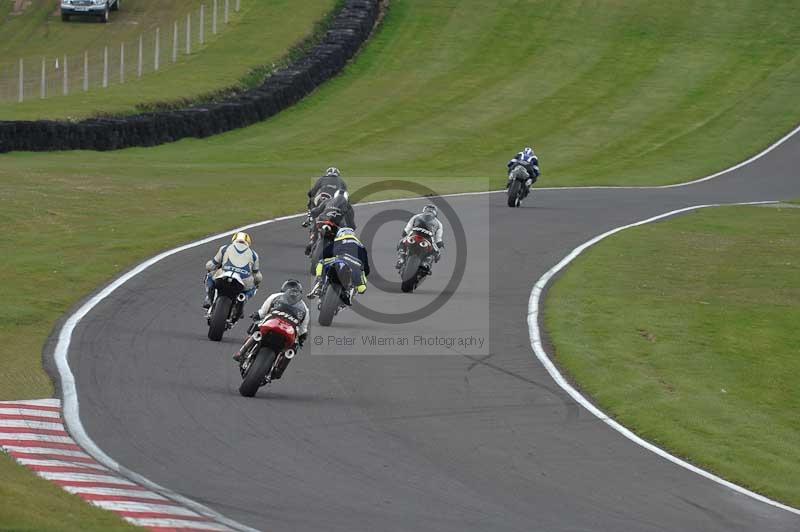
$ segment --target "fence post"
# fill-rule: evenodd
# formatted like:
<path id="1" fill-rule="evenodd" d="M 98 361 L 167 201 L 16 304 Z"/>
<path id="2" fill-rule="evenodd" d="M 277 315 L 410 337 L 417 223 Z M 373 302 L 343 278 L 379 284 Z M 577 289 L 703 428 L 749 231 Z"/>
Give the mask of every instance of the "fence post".
<path id="1" fill-rule="evenodd" d="M 138 45 L 138 58 L 137 77 L 141 79 L 143 72 L 143 35 L 140 35 Z"/>
<path id="2" fill-rule="evenodd" d="M 205 34 L 204 30 L 205 26 L 205 4 L 201 4 L 199 14 L 199 42 L 202 46 L 205 42 Z"/>
<path id="3" fill-rule="evenodd" d="M 24 65 L 23 60 L 24 59 L 20 58 L 19 63 L 19 75 L 18 98 L 18 102 L 21 103 L 24 101 Z"/>
<path id="4" fill-rule="evenodd" d="M 224 24 L 228 25 L 229 19 L 229 0 L 225 0 L 224 3 Z"/>
<path id="5" fill-rule="evenodd" d="M 41 77 L 40 96 L 41 100 L 46 98 L 46 60 L 43 56 L 42 60 L 41 71 Z"/>
<path id="6" fill-rule="evenodd" d="M 188 13 L 186 20 L 186 45 L 185 49 L 187 55 L 191 53 L 191 13 Z"/>
<path id="7" fill-rule="evenodd" d="M 104 51 L 103 75 L 102 87 L 107 89 L 108 85 L 108 46 L 104 46 Z"/>
<path id="8" fill-rule="evenodd" d="M 177 60 L 178 38 L 178 24 L 177 19 L 174 23 L 173 32 L 172 55 L 172 63 L 175 63 Z"/>
<path id="9" fill-rule="evenodd" d="M 154 67 L 154 71 L 158 71 L 160 64 L 160 29 L 161 28 L 157 27 L 155 33 L 155 38 Z"/>
<path id="10" fill-rule="evenodd" d="M 238 12 L 240 11 L 240 0 L 236 0 L 235 7 L 235 11 Z"/>
<path id="11" fill-rule="evenodd" d="M 124 84 L 125 80 L 125 45 L 123 41 L 120 46 L 120 70 L 119 74 L 120 84 Z"/>
<path id="12" fill-rule="evenodd" d="M 63 82 L 62 91 L 65 96 L 69 94 L 69 83 L 68 64 L 67 55 L 64 55 L 63 68 Z"/>
<path id="13" fill-rule="evenodd" d="M 216 35 L 217 31 L 217 18 L 218 4 L 217 0 L 213 0 L 212 3 L 212 34 Z"/>
<path id="14" fill-rule="evenodd" d="M 84 65 L 83 86 L 83 90 L 86 92 L 89 88 L 89 68 L 88 49 L 84 54 Z"/>

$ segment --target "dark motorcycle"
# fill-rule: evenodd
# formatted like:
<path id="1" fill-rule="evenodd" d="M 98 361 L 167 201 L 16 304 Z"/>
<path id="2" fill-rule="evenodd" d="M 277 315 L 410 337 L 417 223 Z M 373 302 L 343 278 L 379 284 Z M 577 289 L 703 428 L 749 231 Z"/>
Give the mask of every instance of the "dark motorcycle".
<path id="1" fill-rule="evenodd" d="M 509 174 L 508 193 L 508 206 L 514 208 L 520 206 L 522 200 L 528 195 L 529 191 L 526 183 L 530 177 L 527 170 L 521 165 L 516 165 L 511 170 Z"/>
<path id="2" fill-rule="evenodd" d="M 243 381 L 238 389 L 241 395 L 247 397 L 253 397 L 261 386 L 268 384 L 272 380 L 281 376 L 288 363 L 296 354 L 295 348 L 297 340 L 297 319 L 290 315 L 282 312 L 272 312 L 260 322 L 254 323 L 250 331 L 250 335 L 241 349 L 240 371 Z"/>
<path id="3" fill-rule="evenodd" d="M 318 322 L 321 326 L 330 326 L 335 315 L 345 308 L 352 305 L 355 290 L 352 279 L 352 267 L 345 258 L 338 258 L 324 266 L 320 296 Z"/>
<path id="4" fill-rule="evenodd" d="M 316 272 L 316 266 L 321 259 L 324 248 L 335 239 L 339 226 L 335 220 L 316 220 L 314 231 L 312 234 L 312 238 L 309 256 L 311 261 L 310 266 L 310 272 L 313 276 Z"/>
<path id="5" fill-rule="evenodd" d="M 422 228 L 414 228 L 402 241 L 404 259 L 400 268 L 401 284 L 401 290 L 406 293 L 413 292 L 431 272 L 431 264 L 438 250 L 433 242 L 433 232 Z"/>
<path id="6" fill-rule="evenodd" d="M 243 316 L 244 305 L 246 301 L 245 286 L 239 274 L 232 271 L 226 271 L 214 280 L 215 287 L 212 303 L 207 313 L 208 333 L 208 338 L 213 341 L 221 341 L 225 331 L 231 328 Z"/>

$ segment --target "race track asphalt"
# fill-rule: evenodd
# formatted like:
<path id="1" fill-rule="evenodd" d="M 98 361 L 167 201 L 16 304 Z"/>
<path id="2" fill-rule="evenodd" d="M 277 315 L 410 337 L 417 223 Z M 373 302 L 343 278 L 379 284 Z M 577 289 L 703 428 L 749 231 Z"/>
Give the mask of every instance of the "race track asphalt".
<path id="1" fill-rule="evenodd" d="M 249 526 L 268 531 L 656 531 L 798 531 L 800 517 L 737 493 L 664 460 L 619 435 L 576 404 L 556 386 L 532 353 L 526 320 L 529 291 L 538 278 L 576 246 L 609 229 L 683 207 L 701 204 L 800 198 L 800 134 L 760 160 L 716 179 L 684 187 L 657 189 L 587 189 L 539 190 L 519 209 L 507 209 L 503 193 L 448 198 L 467 234 L 467 265 L 463 279 L 445 306 L 419 322 L 388 324 L 345 311 L 327 331 L 313 325 L 310 338 L 322 337 L 321 347 L 310 341 L 280 380 L 251 400 L 238 396 L 239 375 L 230 357 L 242 340 L 246 324 L 241 323 L 219 343 L 208 342 L 200 305 L 203 265 L 222 241 L 190 249 L 161 261 L 121 287 L 84 317 L 74 333 L 68 359 L 77 380 L 81 419 L 91 438 L 120 464 Z M 266 279 L 258 303 L 287 277 L 297 276 L 307 283 L 303 228 L 293 219 L 253 229 L 254 246 L 261 254 Z M 372 309 L 394 313 L 416 309 L 429 302 L 445 287 L 459 253 L 452 244 L 430 280 L 411 296 L 373 286 L 361 301 Z M 363 346 L 362 336 L 395 338 L 432 337 L 485 338 L 481 346 Z M 397 277 L 392 266 L 399 221 L 380 228 L 371 249 L 377 271 L 392 281 Z M 390 209 L 419 210 L 422 200 L 357 207 L 360 224 Z M 348 337 L 360 345 L 336 347 Z"/>

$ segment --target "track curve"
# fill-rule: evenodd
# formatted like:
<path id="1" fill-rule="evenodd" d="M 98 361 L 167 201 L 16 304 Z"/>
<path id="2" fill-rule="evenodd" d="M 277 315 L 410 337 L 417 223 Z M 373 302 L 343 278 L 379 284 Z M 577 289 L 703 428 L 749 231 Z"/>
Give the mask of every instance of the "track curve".
<path id="1" fill-rule="evenodd" d="M 521 209 L 508 209 L 502 194 L 470 195 L 448 198 L 471 237 L 489 246 L 471 246 L 466 276 L 446 307 L 423 322 L 391 326 L 399 334 L 481 333 L 488 338 L 488 353 L 462 351 L 432 356 L 326 356 L 309 348 L 293 362 L 285 379 L 251 401 L 237 396 L 238 374 L 229 358 L 244 332 L 241 325 L 220 344 L 208 343 L 199 309 L 199 270 L 218 242 L 188 249 L 164 259 L 120 287 L 92 309 L 74 330 L 68 359 L 75 376 L 83 426 L 98 446 L 127 468 L 242 523 L 264 530 L 520 530 L 576 531 L 735 530 L 787 531 L 800 529 L 799 517 L 756 501 L 677 467 L 618 435 L 559 390 L 531 352 L 526 320 L 529 291 L 534 282 L 571 250 L 600 232 L 669 211 L 699 204 L 800 198 L 800 138 L 793 136 L 766 156 L 712 180 L 669 189 L 590 189 L 539 190 Z M 304 232 L 294 218 L 252 230 L 267 273 L 264 295 L 287 276 L 300 276 L 307 266 L 302 251 Z M 442 287 L 453 257 L 448 256 L 413 300 L 372 288 L 363 301 L 381 310 L 425 300 Z M 379 271 L 390 276 L 396 227 L 379 230 L 373 254 Z M 336 334 L 388 330 L 349 312 L 334 321 Z M 388 207 L 384 204 L 357 207 L 358 219 L 368 219 Z M 405 209 L 418 210 L 423 200 L 397 203 Z"/>

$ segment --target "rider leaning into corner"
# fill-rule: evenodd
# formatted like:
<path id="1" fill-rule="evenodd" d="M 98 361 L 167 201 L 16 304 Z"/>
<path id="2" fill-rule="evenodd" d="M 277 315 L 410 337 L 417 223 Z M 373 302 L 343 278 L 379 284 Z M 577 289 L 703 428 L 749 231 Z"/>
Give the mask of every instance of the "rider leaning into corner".
<path id="1" fill-rule="evenodd" d="M 263 278 L 260 269 L 259 255 L 251 248 L 252 238 L 245 232 L 237 232 L 233 236 L 230 244 L 221 246 L 214 257 L 206 263 L 207 272 L 205 283 L 206 291 L 203 308 L 210 309 L 215 288 L 214 280 L 226 272 L 232 271 L 238 273 L 244 284 L 245 294 L 248 299 L 254 295 Z"/>
<path id="2" fill-rule="evenodd" d="M 341 191 L 336 191 L 330 199 L 322 201 L 321 204 L 309 211 L 309 221 L 314 220 L 322 222 L 329 221 L 333 223 L 338 227 L 348 227 L 356 229 L 354 210 L 348 200 L 347 192 Z M 311 236 L 305 250 L 305 255 L 310 255 L 313 246 L 316 240 L 319 236 L 316 231 L 312 231 Z"/>
<path id="3" fill-rule="evenodd" d="M 326 193 L 332 197 L 336 191 L 347 191 L 347 185 L 341 176 L 339 169 L 335 167 L 329 167 L 323 176 L 319 177 L 315 183 L 308 192 L 308 208 L 309 210 L 318 205 L 320 200 L 320 194 Z"/>
<path id="4" fill-rule="evenodd" d="M 432 240 L 435 245 L 435 252 L 434 259 L 437 263 L 441 257 L 441 251 L 444 247 L 443 236 L 443 226 L 438 217 L 438 210 L 436 206 L 432 204 L 424 205 L 421 213 L 414 216 L 408 222 L 403 230 L 401 238 L 397 245 L 398 256 L 396 268 L 400 270 L 406 258 L 403 245 L 403 241 L 413 229 L 418 228 L 432 233 Z"/>
<path id="5" fill-rule="evenodd" d="M 507 189 L 511 183 L 510 171 L 516 166 L 519 165 L 523 167 L 528 173 L 529 177 L 526 183 L 525 195 L 527 195 L 530 191 L 531 186 L 535 183 L 541 174 L 539 166 L 539 161 L 532 147 L 525 147 L 522 151 L 518 152 L 516 156 L 507 163 L 507 168 L 509 172 L 509 179 L 506 186 Z"/>
<path id="6" fill-rule="evenodd" d="M 314 287 L 308 295 L 308 299 L 314 299 L 320 295 L 322 287 L 322 275 L 324 266 L 338 259 L 344 260 L 349 264 L 352 274 L 352 282 L 359 294 L 363 294 L 367 288 L 367 278 L 370 273 L 370 266 L 366 248 L 356 237 L 353 228 L 344 227 L 339 229 L 334 240 L 323 249 L 322 258 L 316 267 L 316 278 Z"/>
<path id="7" fill-rule="evenodd" d="M 293 347 L 297 353 L 303 345 L 308 333 L 309 310 L 303 299 L 303 288 L 300 282 L 294 279 L 288 279 L 283 284 L 280 292 L 273 293 L 265 301 L 258 311 L 254 312 L 251 316 L 254 322 L 247 334 L 250 335 L 254 332 L 259 322 L 272 317 L 279 317 L 293 323 L 297 330 L 297 344 Z M 283 358 L 281 366 L 275 368 L 272 374 L 271 379 L 279 379 L 292 359 Z M 232 358 L 240 363 L 242 354 L 247 351 L 251 338 L 248 336 L 248 340 Z"/>

